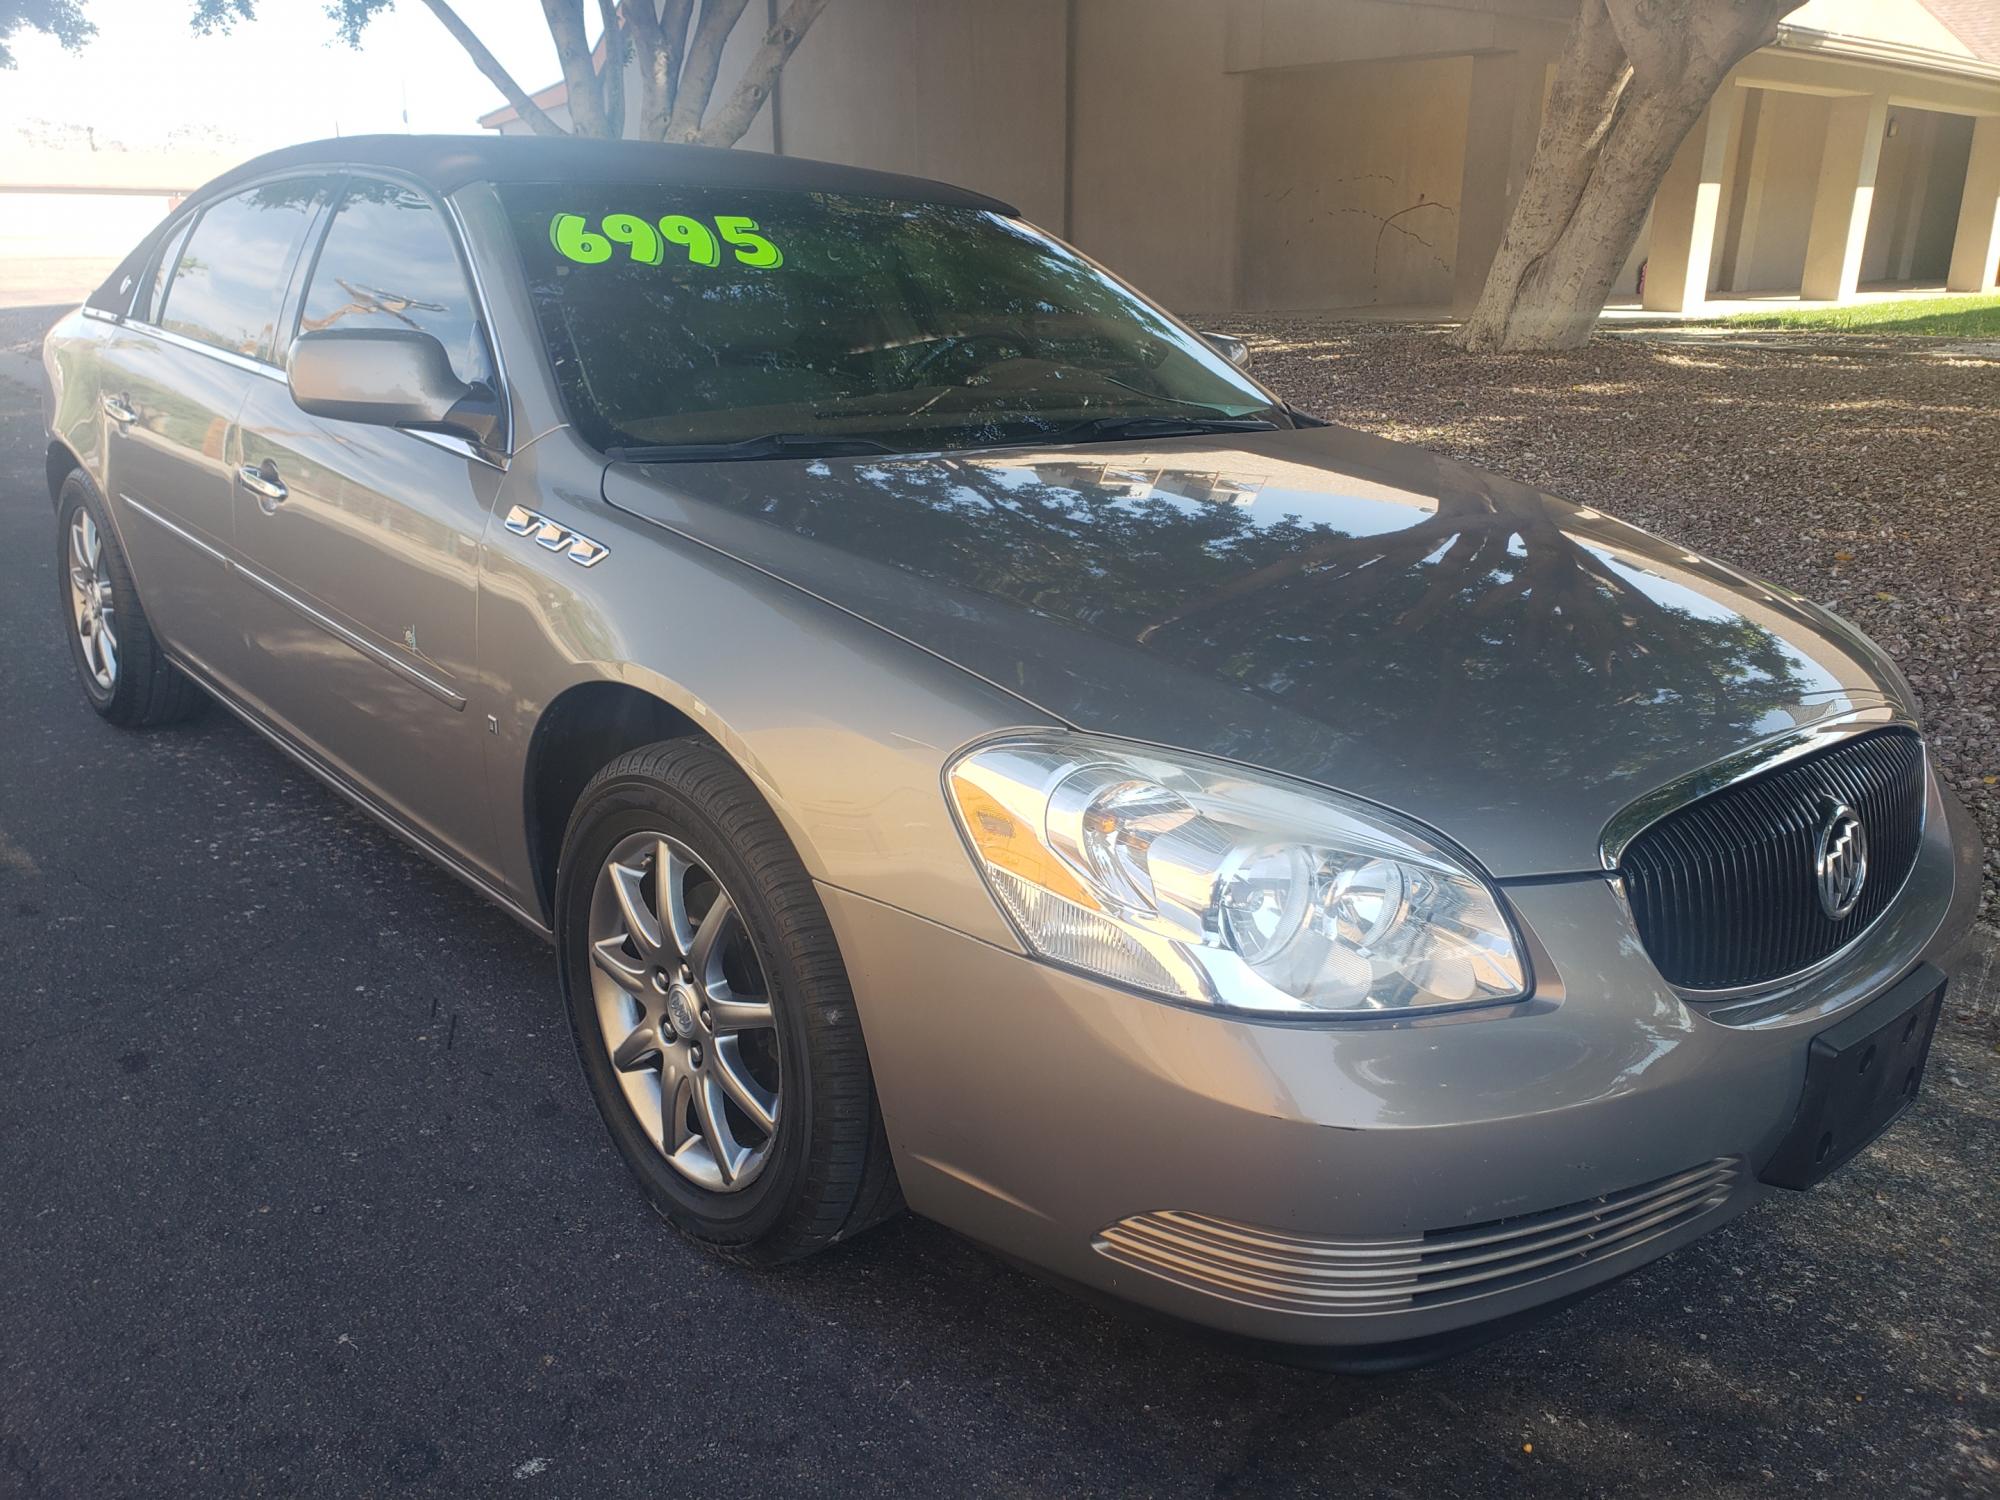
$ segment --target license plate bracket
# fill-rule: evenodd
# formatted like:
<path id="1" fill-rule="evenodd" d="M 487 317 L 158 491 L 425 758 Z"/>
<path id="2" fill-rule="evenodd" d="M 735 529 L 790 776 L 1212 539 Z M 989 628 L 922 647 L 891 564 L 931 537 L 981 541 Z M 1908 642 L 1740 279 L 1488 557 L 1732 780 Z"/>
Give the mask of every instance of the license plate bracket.
<path id="1" fill-rule="evenodd" d="M 1941 1009 L 1946 976 L 1926 963 L 1861 1010 L 1811 1039 L 1805 1082 L 1792 1125 L 1759 1176 L 1764 1183 L 1791 1189 L 1810 1188 L 1852 1158 L 1887 1129 L 1917 1096 Z"/>

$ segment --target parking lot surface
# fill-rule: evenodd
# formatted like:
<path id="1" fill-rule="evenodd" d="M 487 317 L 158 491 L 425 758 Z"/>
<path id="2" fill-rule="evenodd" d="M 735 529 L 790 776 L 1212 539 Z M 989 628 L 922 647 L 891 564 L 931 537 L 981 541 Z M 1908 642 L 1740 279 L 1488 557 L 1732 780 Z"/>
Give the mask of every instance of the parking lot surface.
<path id="1" fill-rule="evenodd" d="M 1765 1203 L 1738 1223 L 1534 1328 L 1460 1359 L 1404 1375 L 1360 1380 L 1277 1367 L 1075 1301 L 938 1227 L 908 1217 L 797 1270 L 759 1274 L 718 1265 L 650 1215 L 602 1135 L 574 1062 L 548 950 L 218 711 L 173 731 L 129 735 L 97 721 L 73 681 L 59 622 L 55 542 L 36 401 L 0 368 L 0 1237 L 0 1495 L 768 1494 L 1900 1494 L 2000 1493 L 2000 1306 L 1991 1277 L 2000 1247 L 2000 1017 L 1992 974 L 1953 996 L 1922 1100 L 1890 1136 L 1820 1190 Z"/>

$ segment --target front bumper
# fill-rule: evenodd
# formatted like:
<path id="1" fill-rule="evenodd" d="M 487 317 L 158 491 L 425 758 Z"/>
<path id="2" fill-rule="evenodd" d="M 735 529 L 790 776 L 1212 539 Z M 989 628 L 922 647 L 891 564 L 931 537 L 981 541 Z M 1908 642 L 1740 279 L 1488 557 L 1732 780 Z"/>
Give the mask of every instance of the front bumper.
<path id="1" fill-rule="evenodd" d="M 1593 877 L 1508 886 L 1536 963 L 1536 996 L 1519 1007 L 1400 1023 L 1307 1027 L 1251 1023 L 1168 1005 L 1055 969 L 846 891 L 822 890 L 853 982 L 901 1185 L 912 1208 L 1070 1282 L 1234 1335 L 1302 1352 L 1424 1347 L 1595 1288 L 1729 1220 L 1769 1191 L 1757 1176 L 1794 1117 L 1811 1036 L 1924 960 L 1951 963 L 1978 887 L 1977 838 L 1935 788 L 1924 846 L 1903 895 L 1843 962 L 1788 999 L 1785 1009 L 1719 1021 L 1674 993 L 1643 954 L 1613 882 Z M 1413 1279 L 1407 1267 L 1442 1265 L 1448 1274 Z"/>

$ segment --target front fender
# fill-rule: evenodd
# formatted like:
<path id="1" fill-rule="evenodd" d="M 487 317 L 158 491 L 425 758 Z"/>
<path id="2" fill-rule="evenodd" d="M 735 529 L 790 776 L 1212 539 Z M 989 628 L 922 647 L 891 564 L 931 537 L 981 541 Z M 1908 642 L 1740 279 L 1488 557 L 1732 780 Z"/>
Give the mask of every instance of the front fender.
<path id="1" fill-rule="evenodd" d="M 960 744 L 998 729 L 1052 723 L 1018 699 L 853 616 L 666 528 L 606 506 L 598 494 L 601 461 L 563 430 L 518 453 L 497 507 L 525 506 L 609 549 L 589 568 L 491 524 L 481 548 L 480 657 L 495 690 L 489 773 L 496 809 L 519 808 L 537 725 L 550 704 L 579 683 L 616 682 L 654 696 L 713 738 L 757 784 L 815 880 L 872 898 L 1009 949 L 1018 947 L 964 848 L 942 792 L 942 766 Z M 496 833 L 498 862 L 517 895 L 532 901 L 535 853 L 525 819 L 504 813 Z"/>

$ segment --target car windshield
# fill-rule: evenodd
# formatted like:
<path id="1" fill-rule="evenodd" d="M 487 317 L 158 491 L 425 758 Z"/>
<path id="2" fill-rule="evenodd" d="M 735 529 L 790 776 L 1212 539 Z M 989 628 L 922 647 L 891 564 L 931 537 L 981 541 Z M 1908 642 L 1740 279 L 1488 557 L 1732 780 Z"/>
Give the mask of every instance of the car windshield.
<path id="1" fill-rule="evenodd" d="M 976 208 L 813 192 L 516 184 L 502 190 L 542 330 L 574 424 L 599 448 L 650 458 L 926 450 L 1040 441 L 1091 441 L 1140 434 L 1291 424 L 1280 405 L 1198 337 L 1079 255 L 1021 221 Z"/>

